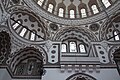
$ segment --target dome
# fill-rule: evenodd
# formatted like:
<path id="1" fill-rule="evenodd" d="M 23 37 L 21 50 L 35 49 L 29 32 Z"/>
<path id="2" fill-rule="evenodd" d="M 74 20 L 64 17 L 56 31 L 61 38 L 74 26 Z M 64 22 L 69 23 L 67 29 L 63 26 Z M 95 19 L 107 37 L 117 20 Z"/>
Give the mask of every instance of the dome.
<path id="1" fill-rule="evenodd" d="M 0 80 L 120 80 L 120 0 L 0 0 Z M 119 53 L 116 57 L 115 53 Z"/>
<path id="2" fill-rule="evenodd" d="M 68 25 L 79 25 L 83 24 L 90 23 L 97 21 L 104 18 L 108 15 L 110 14 L 106 14 L 107 10 L 109 10 L 111 6 L 112 8 L 114 4 L 114 3 L 118 1 L 116 0 L 31 0 L 33 1 L 29 0 L 27 1 L 25 0 L 26 3 L 32 8 L 36 8 L 37 13 L 38 13 L 43 17 L 46 19 L 51 21 L 57 23 Z M 35 6 L 30 6 L 33 5 Z M 100 16 L 102 17 L 99 17 Z"/>

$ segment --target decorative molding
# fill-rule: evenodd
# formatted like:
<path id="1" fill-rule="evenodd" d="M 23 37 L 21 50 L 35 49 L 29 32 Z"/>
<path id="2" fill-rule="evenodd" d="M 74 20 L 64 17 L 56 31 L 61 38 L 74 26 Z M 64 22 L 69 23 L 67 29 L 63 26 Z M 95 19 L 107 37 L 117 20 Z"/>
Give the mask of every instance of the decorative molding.
<path id="1" fill-rule="evenodd" d="M 48 20 L 59 24 L 70 25 L 80 25 L 87 24 L 99 21 L 107 17 L 106 13 L 107 11 L 107 13 L 109 16 L 113 14 L 115 14 L 113 13 L 119 10 L 119 8 L 120 4 L 119 6 L 120 2 L 120 1 L 117 1 L 115 5 L 111 6 L 111 8 L 107 9 L 106 12 L 102 11 L 104 12 L 101 12 L 98 14 L 88 18 L 80 19 L 67 19 L 58 17 L 49 13 L 42 9 L 32 0 L 24 0 L 24 1 L 27 5 L 28 6 L 34 10 L 35 12 L 39 14 L 39 16 L 43 17 L 43 18 Z"/>

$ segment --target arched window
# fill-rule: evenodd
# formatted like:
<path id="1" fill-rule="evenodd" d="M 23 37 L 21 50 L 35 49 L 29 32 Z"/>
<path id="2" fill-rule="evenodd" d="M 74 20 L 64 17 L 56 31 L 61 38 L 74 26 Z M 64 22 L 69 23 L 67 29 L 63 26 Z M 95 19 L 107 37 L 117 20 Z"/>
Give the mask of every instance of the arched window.
<path id="1" fill-rule="evenodd" d="M 21 22 L 19 21 L 15 22 L 12 26 L 14 30 L 15 29 L 19 26 L 20 26 Z"/>
<path id="2" fill-rule="evenodd" d="M 92 5 L 91 7 L 94 14 L 99 13 L 99 12 L 96 5 Z"/>
<path id="3" fill-rule="evenodd" d="M 30 40 L 34 41 L 35 39 L 35 32 L 31 32 L 30 39 Z"/>
<path id="4" fill-rule="evenodd" d="M 64 9 L 63 8 L 59 8 L 59 12 L 58 16 L 63 17 L 64 11 Z"/>
<path id="5" fill-rule="evenodd" d="M 77 50 L 76 43 L 74 41 L 70 41 L 72 42 L 69 42 L 70 48 L 70 52 L 77 52 Z"/>
<path id="6" fill-rule="evenodd" d="M 70 10 L 70 18 L 75 18 L 75 11 L 74 10 Z"/>
<path id="7" fill-rule="evenodd" d="M 41 7 L 42 5 L 44 1 L 45 0 L 38 0 L 37 5 L 38 3 Z"/>
<path id="8" fill-rule="evenodd" d="M 20 36 L 22 36 L 22 38 L 27 30 L 26 28 L 23 28 L 21 32 L 20 31 Z"/>
<path id="9" fill-rule="evenodd" d="M 49 4 L 48 9 L 48 10 L 51 14 L 53 10 L 53 5 L 51 4 Z"/>
<path id="10" fill-rule="evenodd" d="M 67 45 L 64 43 L 62 43 L 61 52 L 67 52 Z"/>
<path id="11" fill-rule="evenodd" d="M 86 50 L 84 45 L 82 44 L 79 45 L 80 53 L 86 53 Z"/>
<path id="12" fill-rule="evenodd" d="M 107 0 L 102 0 L 102 1 L 106 8 L 110 6 L 112 4 Z"/>
<path id="13" fill-rule="evenodd" d="M 86 10 L 85 9 L 81 9 L 81 14 L 82 18 L 87 17 Z"/>
<path id="14" fill-rule="evenodd" d="M 114 39 L 117 40 L 115 41 L 120 40 L 120 38 L 118 34 L 118 31 L 114 31 L 114 37 L 115 35 Z"/>

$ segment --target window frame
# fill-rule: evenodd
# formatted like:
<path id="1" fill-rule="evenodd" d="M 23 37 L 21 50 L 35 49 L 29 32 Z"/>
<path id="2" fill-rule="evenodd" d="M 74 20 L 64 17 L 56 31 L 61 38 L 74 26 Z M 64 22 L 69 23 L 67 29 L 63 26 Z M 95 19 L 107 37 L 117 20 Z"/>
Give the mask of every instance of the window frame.
<path id="1" fill-rule="evenodd" d="M 81 17 L 83 18 L 87 17 L 86 9 L 85 8 L 81 8 L 83 9 L 80 9 Z M 84 10 L 84 13 L 82 13 L 82 10 Z"/>
<path id="2" fill-rule="evenodd" d="M 82 54 L 87 54 L 87 52 L 85 44 L 81 43 L 78 45 L 79 51 L 79 53 Z M 83 45 L 84 47 L 85 52 L 81 52 L 80 47 L 80 45 Z"/>
<path id="3" fill-rule="evenodd" d="M 61 51 L 62 53 L 66 53 L 68 48 L 67 44 L 66 43 L 62 43 L 61 46 Z M 63 44 L 66 45 L 66 52 L 62 52 L 62 46 Z"/>
<path id="4" fill-rule="evenodd" d="M 93 14 L 95 14 L 99 13 L 99 11 L 97 7 L 98 6 L 94 4 L 94 5 L 91 6 L 91 7 Z"/>
<path id="5" fill-rule="evenodd" d="M 72 53 L 78 53 L 77 42 L 75 40 L 71 40 L 69 41 L 68 42 L 69 52 Z M 71 52 L 70 49 L 70 42 L 75 42 L 76 50 L 75 52 Z"/>
<path id="6" fill-rule="evenodd" d="M 111 4 L 109 0 L 102 0 L 102 2 L 107 9 L 109 6 L 111 6 Z"/>
<path id="7" fill-rule="evenodd" d="M 59 17 L 64 17 L 64 10 L 65 9 L 60 7 L 58 10 L 58 15 Z M 63 11 L 61 12 L 60 13 L 60 9 L 62 9 Z M 61 15 L 62 13 L 62 16 Z"/>
<path id="8" fill-rule="evenodd" d="M 70 18 L 73 19 L 75 18 L 75 10 L 74 9 L 70 9 L 69 13 L 70 13 Z M 72 14 L 71 12 L 72 10 L 73 12 Z"/>
<path id="9" fill-rule="evenodd" d="M 47 11 L 51 13 L 53 13 L 54 5 L 50 3 L 48 6 Z M 50 6 L 51 4 L 52 8 Z"/>

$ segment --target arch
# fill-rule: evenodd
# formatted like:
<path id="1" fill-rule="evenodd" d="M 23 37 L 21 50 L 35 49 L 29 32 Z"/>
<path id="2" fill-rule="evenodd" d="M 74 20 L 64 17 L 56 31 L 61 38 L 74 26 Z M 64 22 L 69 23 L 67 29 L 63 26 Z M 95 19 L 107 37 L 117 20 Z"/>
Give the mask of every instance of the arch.
<path id="1" fill-rule="evenodd" d="M 64 3 L 62 2 L 63 3 L 59 3 L 57 7 L 57 14 L 59 17 L 59 9 L 62 8 L 63 10 L 63 14 L 62 12 L 63 16 L 64 17 L 65 17 L 66 7 Z"/>
<path id="2" fill-rule="evenodd" d="M 84 44 L 82 43 L 78 45 L 80 46 L 79 47 L 80 53 L 86 53 L 86 48 Z"/>
<path id="3" fill-rule="evenodd" d="M 119 45 L 115 45 L 111 47 L 108 53 L 109 53 L 108 56 L 108 57 L 110 61 L 110 62 L 114 64 L 115 63 L 114 58 L 114 54 L 117 49 L 120 49 L 120 46 Z"/>
<path id="4" fill-rule="evenodd" d="M 98 11 L 96 12 L 100 12 L 100 10 L 99 6 L 97 2 L 97 0 L 90 0 L 88 3 L 89 9 L 90 7 L 90 11 L 92 14 L 93 16 L 94 14 L 92 7 L 93 5 L 97 5 L 94 7 L 96 7 L 95 11 L 97 8 Z"/>
<path id="5" fill-rule="evenodd" d="M 65 16 L 64 15 L 64 9 L 63 8 L 59 8 L 58 16 L 61 17 Z"/>
<path id="6" fill-rule="evenodd" d="M 21 62 L 30 58 L 34 58 L 40 62 L 43 68 L 43 65 L 47 59 L 47 56 L 45 51 L 43 50 L 45 49 L 40 48 L 40 50 L 33 47 L 27 47 L 23 49 L 19 49 L 21 50 L 15 52 L 15 55 L 14 55 L 9 63 L 10 69 L 11 67 L 12 72 L 15 72 L 16 68 Z"/>
<path id="7" fill-rule="evenodd" d="M 95 14 L 99 13 L 98 9 L 96 5 L 92 5 L 91 7 L 93 12 L 93 14 Z"/>
<path id="8" fill-rule="evenodd" d="M 119 12 L 114 15 L 109 18 L 111 19 L 106 20 L 100 28 L 100 32 L 99 36 L 100 40 L 103 40 L 114 41 L 114 38 L 112 38 L 113 36 L 113 32 L 116 30 L 120 31 L 119 25 L 120 21 L 120 12 Z"/>
<path id="9" fill-rule="evenodd" d="M 75 41 L 69 41 L 70 52 L 77 52 L 77 45 Z"/>
<path id="10" fill-rule="evenodd" d="M 29 41 L 31 43 L 34 41 L 38 42 L 46 40 L 47 36 L 48 36 L 47 31 L 46 24 L 45 26 L 44 20 L 41 19 L 43 18 L 38 17 L 33 11 L 29 11 L 26 9 L 24 10 L 23 8 L 23 10 L 18 8 L 19 10 L 11 12 L 12 13 L 8 21 L 8 22 L 10 29 L 14 36 L 18 38 L 23 41 L 27 42 Z M 30 39 L 31 33 L 34 33 L 35 35 L 35 39 Z"/>
<path id="11" fill-rule="evenodd" d="M 73 38 L 82 39 L 84 36 L 84 40 L 86 37 L 86 40 L 83 41 L 86 41 L 87 40 L 87 42 L 92 41 L 98 41 L 97 36 L 96 38 L 95 34 L 93 34 L 90 30 L 79 27 L 69 27 L 65 28 L 62 28 L 57 32 L 55 36 L 53 36 L 52 40 L 58 41 L 62 41 L 72 36 L 73 37 Z M 75 35 L 73 36 L 71 35 Z M 72 34 L 72 33 L 73 33 L 74 34 Z M 69 36 L 68 37 L 68 35 L 69 35 Z"/>
<path id="12" fill-rule="evenodd" d="M 68 7 L 68 17 L 71 18 L 76 18 L 76 7 L 72 2 Z"/>
<path id="13" fill-rule="evenodd" d="M 66 80 L 98 80 L 93 77 L 87 74 L 83 73 L 78 73 L 74 74 L 68 77 Z"/>
<path id="14" fill-rule="evenodd" d="M 86 17 L 88 16 L 88 12 L 86 4 L 82 3 L 80 3 L 78 7 L 78 10 L 81 18 L 83 18 L 81 11 L 81 9 L 85 9 L 86 14 L 85 18 Z"/>
<path id="15" fill-rule="evenodd" d="M 71 14 L 69 14 L 70 18 L 75 18 L 75 11 L 71 9 L 69 13 Z"/>
<path id="16" fill-rule="evenodd" d="M 61 45 L 61 52 L 67 52 L 67 44 L 63 43 Z"/>
<path id="17" fill-rule="evenodd" d="M 81 56 L 85 55 L 83 56 L 89 56 L 89 51 L 91 47 L 91 42 L 93 41 L 97 41 L 97 39 L 95 35 L 88 30 L 85 29 L 80 27 L 70 27 L 66 28 L 63 28 L 59 31 L 57 32 L 55 36 L 54 36 L 52 40 L 55 41 L 61 41 L 62 43 L 66 43 L 68 46 L 67 47 L 68 52 L 70 52 L 69 48 L 69 44 L 68 44 L 70 40 L 71 41 L 77 41 L 77 45 L 81 42 L 82 43 L 86 45 L 86 53 L 88 54 L 80 54 Z M 78 45 L 77 47 L 77 53 L 79 53 L 78 50 L 79 52 Z"/>
<path id="18" fill-rule="evenodd" d="M 51 13 L 55 13 L 54 12 L 56 5 L 56 1 L 54 0 L 48 0 L 46 7 L 46 10 L 48 10 L 49 6 L 49 4 L 51 4 L 53 8 Z"/>

